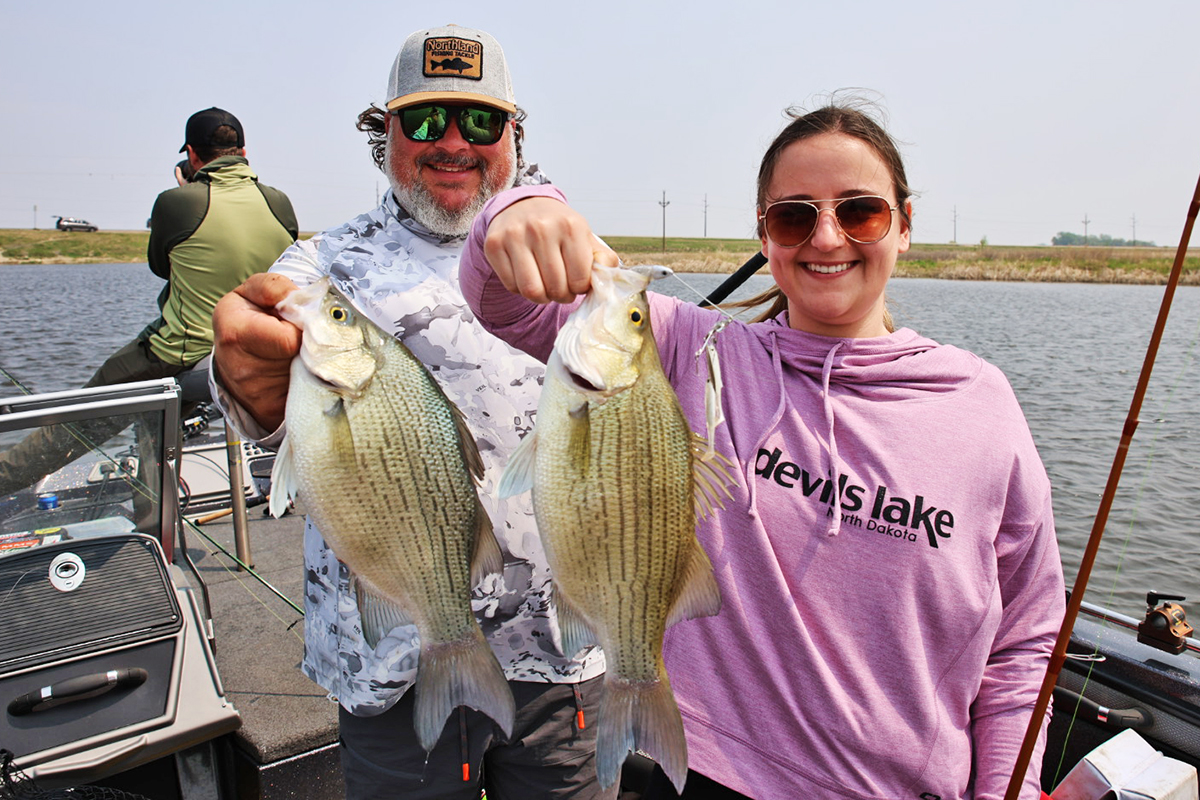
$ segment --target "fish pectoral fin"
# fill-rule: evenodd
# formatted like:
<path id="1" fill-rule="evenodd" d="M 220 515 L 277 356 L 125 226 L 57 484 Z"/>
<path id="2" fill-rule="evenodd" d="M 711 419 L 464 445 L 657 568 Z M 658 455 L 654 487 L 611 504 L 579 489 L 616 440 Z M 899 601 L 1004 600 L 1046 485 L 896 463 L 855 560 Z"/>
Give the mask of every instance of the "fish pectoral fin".
<path id="1" fill-rule="evenodd" d="M 563 655 L 570 658 L 587 646 L 600 643 L 596 633 L 583 615 L 566 596 L 561 590 L 557 583 L 553 583 L 551 596 L 557 612 L 559 639 L 558 644 Z"/>
<path id="2" fill-rule="evenodd" d="M 289 502 L 295 498 L 298 493 L 297 472 L 295 466 L 290 436 L 285 435 L 274 459 L 271 476 L 271 491 L 269 499 L 268 510 L 274 518 L 281 518 L 287 511 Z"/>
<path id="3" fill-rule="evenodd" d="M 537 448 L 537 429 L 528 432 L 514 450 L 502 474 L 498 487 L 498 495 L 503 498 L 516 496 L 532 489 L 534 482 Z"/>
<path id="4" fill-rule="evenodd" d="M 572 467 L 577 475 L 587 475 L 590 465 L 590 407 L 588 402 L 585 400 L 578 405 L 570 408 L 568 413 L 567 442 L 567 454 L 568 462 Z"/>
<path id="5" fill-rule="evenodd" d="M 703 518 L 712 514 L 715 508 L 725 509 L 722 496 L 732 499 L 731 487 L 737 485 L 735 466 L 730 460 L 710 446 L 705 438 L 693 432 L 691 442 L 693 463 L 694 506 L 698 517 Z"/>
<path id="6" fill-rule="evenodd" d="M 352 575 L 351 582 L 354 589 L 361 618 L 364 639 L 370 647 L 375 648 L 378 644 L 391 630 L 402 625 L 412 624 L 412 620 L 407 612 L 385 597 L 365 579 L 357 575 Z"/>
<path id="7" fill-rule="evenodd" d="M 482 503 L 477 496 L 476 501 L 476 524 L 473 556 L 470 568 L 470 574 L 472 586 L 479 584 L 489 575 L 503 573 L 503 556 L 494 532 L 492 521 Z"/>
<path id="8" fill-rule="evenodd" d="M 715 615 L 719 613 L 721 605 L 720 592 L 714 576 L 710 560 L 698 541 L 693 539 L 691 550 L 680 579 L 680 591 L 667 618 L 667 626 L 683 620 Z"/>
<path id="9" fill-rule="evenodd" d="M 326 416 L 333 417 L 344 414 L 345 406 L 344 398 L 340 396 L 335 396 L 328 406 L 324 408 L 322 413 Z"/>

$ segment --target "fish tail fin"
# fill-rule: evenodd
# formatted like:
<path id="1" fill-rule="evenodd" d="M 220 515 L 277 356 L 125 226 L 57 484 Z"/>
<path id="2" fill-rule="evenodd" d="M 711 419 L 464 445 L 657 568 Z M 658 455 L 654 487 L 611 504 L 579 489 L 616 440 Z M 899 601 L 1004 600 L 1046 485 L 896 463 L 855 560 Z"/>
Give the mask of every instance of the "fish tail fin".
<path id="1" fill-rule="evenodd" d="M 603 788 L 612 785 L 618 778 L 621 768 L 629 753 L 639 749 L 659 764 L 678 792 L 682 793 L 687 771 L 687 750 L 681 715 L 665 675 L 654 681 L 627 681 L 610 675 L 605 679 L 603 700 L 598 713 L 597 744 L 597 768 L 599 780 Z"/>
<path id="2" fill-rule="evenodd" d="M 507 737 L 511 735 L 515 713 L 515 703 L 504 673 L 478 627 L 474 625 L 465 636 L 455 641 L 422 645 L 415 692 L 414 727 L 421 745 L 428 753 L 434 747 L 451 712 L 458 706 L 468 706 L 485 714 L 495 721 Z"/>
<path id="3" fill-rule="evenodd" d="M 290 437 L 285 434 L 278 450 L 273 464 L 271 478 L 271 491 L 269 499 L 268 509 L 273 517 L 280 518 L 287 511 L 289 503 L 298 492 L 297 473 L 295 468 Z"/>

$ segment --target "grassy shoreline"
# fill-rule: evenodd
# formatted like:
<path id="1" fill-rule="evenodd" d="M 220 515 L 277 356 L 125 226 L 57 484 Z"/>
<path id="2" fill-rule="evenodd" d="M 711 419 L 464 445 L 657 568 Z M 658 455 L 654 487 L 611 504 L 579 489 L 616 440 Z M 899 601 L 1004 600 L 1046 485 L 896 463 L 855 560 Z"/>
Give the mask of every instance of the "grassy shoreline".
<path id="1" fill-rule="evenodd" d="M 908 253 L 902 255 L 897 265 L 895 276 L 966 280 L 1152 284 L 1165 284 L 1175 255 L 1175 248 L 1083 247 L 914 244 Z M 145 263 L 149 232 L 139 231 L 66 232 L 54 230 L 0 229 L 0 264 L 105 263 Z M 605 237 L 626 264 L 662 264 L 680 272 L 731 273 L 759 250 L 759 242 L 750 239 L 666 238 L 664 251 L 661 237 L 613 237 Z M 1200 285 L 1200 250 L 1192 249 L 1185 260 L 1181 285 Z"/>

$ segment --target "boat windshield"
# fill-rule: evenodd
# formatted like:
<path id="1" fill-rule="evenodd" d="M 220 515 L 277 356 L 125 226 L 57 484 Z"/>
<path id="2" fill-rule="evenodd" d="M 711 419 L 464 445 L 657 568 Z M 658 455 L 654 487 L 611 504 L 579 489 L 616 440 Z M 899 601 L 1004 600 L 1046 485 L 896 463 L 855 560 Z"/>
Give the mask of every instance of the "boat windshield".
<path id="1" fill-rule="evenodd" d="M 177 501 L 175 460 L 180 448 L 180 392 L 173 380 L 163 380 L 4 399 L 0 403 L 0 557 L 26 548 L 76 538 L 134 532 L 149 534 L 159 540 L 170 560 L 173 550 Z"/>

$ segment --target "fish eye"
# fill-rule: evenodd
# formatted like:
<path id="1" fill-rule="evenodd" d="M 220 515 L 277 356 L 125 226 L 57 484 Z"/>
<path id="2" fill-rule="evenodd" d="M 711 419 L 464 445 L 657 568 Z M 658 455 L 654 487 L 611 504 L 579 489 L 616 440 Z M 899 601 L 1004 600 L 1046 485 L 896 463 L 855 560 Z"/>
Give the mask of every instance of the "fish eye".
<path id="1" fill-rule="evenodd" d="M 341 306 L 335 305 L 330 307 L 329 312 L 330 317 L 336 322 L 341 323 L 349 321 L 350 317 L 350 313 L 348 309 Z"/>
<path id="2" fill-rule="evenodd" d="M 636 326 L 641 327 L 643 320 L 643 316 L 640 310 L 636 308 L 630 310 L 629 316 L 630 321 Z"/>

